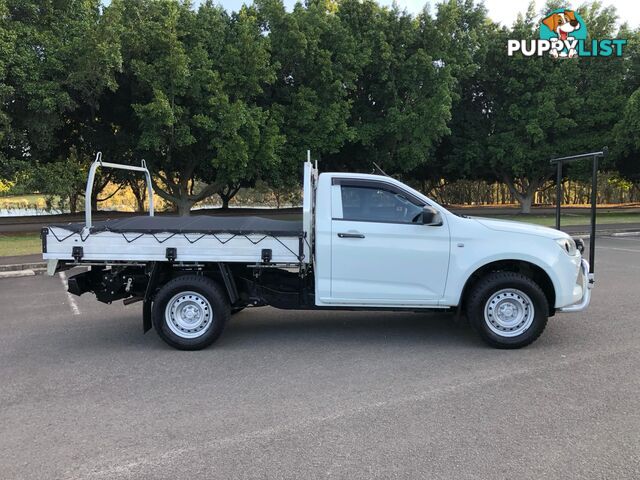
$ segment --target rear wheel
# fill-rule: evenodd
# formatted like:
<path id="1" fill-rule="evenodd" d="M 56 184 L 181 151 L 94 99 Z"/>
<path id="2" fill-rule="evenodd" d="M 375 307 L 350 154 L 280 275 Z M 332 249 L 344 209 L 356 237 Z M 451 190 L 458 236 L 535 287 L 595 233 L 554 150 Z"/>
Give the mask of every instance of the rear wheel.
<path id="1" fill-rule="evenodd" d="M 515 272 L 493 272 L 480 279 L 473 287 L 468 297 L 466 307 L 467 316 L 471 324 L 485 342 L 494 347 L 510 349 L 523 347 L 533 342 L 541 335 L 547 324 L 549 307 L 546 297 L 541 289 L 533 280 L 526 276 Z"/>
<path id="2" fill-rule="evenodd" d="M 213 343 L 220 335 L 230 315 L 230 308 L 226 296 L 220 287 L 213 281 L 206 277 L 194 275 L 184 275 L 171 280 L 160 289 L 153 303 L 152 316 L 154 327 L 162 339 L 171 346 L 183 350 L 198 350 L 206 347 Z"/>

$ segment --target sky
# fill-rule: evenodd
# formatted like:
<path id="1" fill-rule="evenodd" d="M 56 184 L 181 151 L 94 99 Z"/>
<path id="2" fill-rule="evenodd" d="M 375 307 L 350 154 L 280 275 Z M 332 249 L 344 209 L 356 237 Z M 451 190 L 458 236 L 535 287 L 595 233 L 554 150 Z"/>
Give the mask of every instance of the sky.
<path id="1" fill-rule="evenodd" d="M 514 21 L 518 13 L 526 11 L 530 0 L 485 0 L 485 4 L 490 18 L 509 27 Z M 640 2 L 637 0 L 605 0 L 601 3 L 605 5 L 613 4 L 616 8 L 619 16 L 619 23 L 626 21 L 631 28 L 635 28 L 640 26 Z M 431 12 L 435 11 L 434 4 L 438 3 L 437 0 L 396 0 L 396 3 L 402 8 L 406 8 L 409 12 L 414 13 L 421 11 L 425 3 L 432 4 Z M 218 3 L 228 10 L 237 10 L 244 3 L 250 3 L 252 0 L 218 0 Z M 540 10 L 544 4 L 544 0 L 536 0 L 536 13 Z M 295 3 L 295 0 L 284 0 L 285 4 L 290 10 Z M 393 0 L 378 0 L 379 3 L 385 5 L 391 5 Z M 584 1 L 575 1 L 571 3 L 575 8 Z"/>

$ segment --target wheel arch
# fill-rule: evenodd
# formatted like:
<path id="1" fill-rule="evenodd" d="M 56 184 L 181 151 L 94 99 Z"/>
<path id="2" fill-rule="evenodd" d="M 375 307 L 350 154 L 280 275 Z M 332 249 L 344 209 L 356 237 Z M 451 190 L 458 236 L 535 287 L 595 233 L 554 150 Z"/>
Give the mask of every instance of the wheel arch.
<path id="1" fill-rule="evenodd" d="M 240 295 L 236 279 L 228 263 L 220 262 L 206 264 L 202 270 L 183 269 L 179 268 L 173 268 L 169 273 L 167 281 L 176 278 L 191 275 L 206 277 L 218 284 L 224 291 L 229 302 L 233 307 L 240 299 Z"/>
<path id="2" fill-rule="evenodd" d="M 530 278 L 539 285 L 548 301 L 549 309 L 549 316 L 553 316 L 555 312 L 556 291 L 552 279 L 542 267 L 526 260 L 508 259 L 503 259 L 490 262 L 479 267 L 468 277 L 461 292 L 458 308 L 459 312 L 464 309 L 467 297 L 474 285 L 482 278 L 491 272 L 506 271 L 516 272 L 524 275 Z"/>

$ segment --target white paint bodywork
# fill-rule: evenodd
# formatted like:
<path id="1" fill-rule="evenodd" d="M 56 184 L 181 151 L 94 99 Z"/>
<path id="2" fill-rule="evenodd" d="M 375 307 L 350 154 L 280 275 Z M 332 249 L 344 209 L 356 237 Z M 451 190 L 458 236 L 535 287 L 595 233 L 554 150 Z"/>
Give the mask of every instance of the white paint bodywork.
<path id="1" fill-rule="evenodd" d="M 83 246 L 83 261 L 128 262 L 165 261 L 166 247 L 177 248 L 179 262 L 224 262 L 255 263 L 261 261 L 261 249 L 272 248 L 274 264 L 314 263 L 316 304 L 320 306 L 382 308 L 449 308 L 459 305 L 465 285 L 474 272 L 492 262 L 511 260 L 528 262 L 540 268 L 548 275 L 555 291 L 555 309 L 570 306 L 589 298 L 580 253 L 570 256 L 556 241 L 569 235 L 553 229 L 523 223 L 457 216 L 415 190 L 390 177 L 374 175 L 339 173 L 324 173 L 319 176 L 308 161 L 304 173 L 303 226 L 305 234 L 303 262 L 298 260 L 299 241 L 297 237 L 264 237 L 258 234 L 247 237 L 221 234 L 207 235 L 194 242 L 201 234 L 172 235 L 125 234 L 106 232 L 92 234 L 86 237 L 58 227 L 48 227 L 46 260 L 72 260 L 71 247 Z M 374 181 L 395 187 L 437 210 L 442 218 L 440 226 L 344 220 L 342 213 L 341 186 L 334 184 L 334 179 L 350 179 Z M 340 238 L 337 233 L 362 234 L 365 238 Z"/>
<path id="2" fill-rule="evenodd" d="M 580 274 L 582 258 L 580 253 L 570 256 L 557 244 L 556 239 L 568 238 L 567 234 L 553 229 L 524 223 L 478 218 L 463 218 L 452 213 L 419 192 L 390 177 L 359 174 L 327 173 L 320 175 L 316 191 L 315 242 L 316 303 L 321 306 L 447 308 L 457 306 L 466 283 L 473 273 L 485 265 L 502 260 L 515 260 L 528 262 L 540 268 L 549 276 L 556 294 L 555 308 L 559 308 L 578 303 L 587 293 Z M 339 186 L 331 184 L 334 178 L 364 179 L 387 183 L 400 188 L 438 210 L 442 217 L 442 226 L 404 225 L 386 223 L 339 221 L 341 214 Z M 339 239 L 337 232 L 362 232 L 366 238 Z"/>

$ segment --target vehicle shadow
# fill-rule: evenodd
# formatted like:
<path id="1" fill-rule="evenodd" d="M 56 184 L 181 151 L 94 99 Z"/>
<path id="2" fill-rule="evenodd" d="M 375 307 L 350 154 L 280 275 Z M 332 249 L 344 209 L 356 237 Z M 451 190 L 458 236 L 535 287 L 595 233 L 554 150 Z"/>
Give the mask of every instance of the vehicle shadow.
<path id="1" fill-rule="evenodd" d="M 338 344 L 350 347 L 366 345 L 372 347 L 418 345 L 422 347 L 431 346 L 457 345 L 466 347 L 479 344 L 469 326 L 456 322 L 453 315 L 438 313 L 359 312 L 341 311 L 280 311 L 272 309 L 266 315 L 258 309 L 241 312 L 232 318 L 218 342 L 216 348 L 272 347 L 293 346 L 305 347 L 320 344 Z"/>
<path id="2" fill-rule="evenodd" d="M 421 348 L 459 347 L 465 349 L 472 348 L 482 348 L 482 344 L 469 326 L 456 321 L 453 315 L 436 313 L 361 312 L 339 311 L 284 311 L 267 307 L 247 310 L 234 315 L 228 323 L 220 338 L 208 349 L 229 351 L 258 350 L 268 351 L 277 350 L 316 349 L 323 346 L 338 346 L 346 348 L 405 348 L 415 346 Z M 71 336 L 66 335 L 54 336 L 64 343 L 64 349 L 117 350 L 127 351 L 136 350 L 174 350 L 161 340 L 153 329 L 143 335 L 140 317 L 133 315 L 125 315 L 88 326 L 77 331 Z"/>

